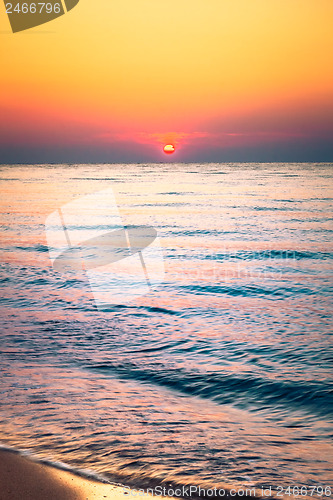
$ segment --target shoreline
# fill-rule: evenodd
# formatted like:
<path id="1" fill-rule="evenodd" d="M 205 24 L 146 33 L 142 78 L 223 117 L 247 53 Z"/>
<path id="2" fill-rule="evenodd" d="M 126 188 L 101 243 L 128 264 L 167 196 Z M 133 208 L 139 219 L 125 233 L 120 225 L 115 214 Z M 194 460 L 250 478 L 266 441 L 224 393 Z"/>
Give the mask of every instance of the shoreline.
<path id="1" fill-rule="evenodd" d="M 185 499 L 192 500 L 202 500 L 205 496 L 195 494 L 189 495 L 170 494 L 160 491 L 151 494 L 154 487 L 146 485 L 141 487 L 129 481 L 127 485 L 116 482 L 112 482 L 95 472 L 77 469 L 60 462 L 53 462 L 36 457 L 28 452 L 5 446 L 0 445 L 0 500 L 114 500 L 166 500 L 181 500 Z M 219 498 L 226 500 L 239 500 L 244 499 L 244 495 L 234 495 L 226 488 L 223 494 L 210 496 L 212 500 Z M 249 496 L 254 500 L 258 500 L 262 497 L 256 494 Z M 270 500 L 274 500 L 274 496 L 270 496 Z"/>
<path id="2" fill-rule="evenodd" d="M 40 461 L 32 456 L 21 453 L 14 449 L 0 447 L 0 500 L 106 500 L 104 499 L 123 500 L 127 497 L 123 491 L 125 486 L 118 485 L 93 478 L 65 468 Z M 143 495 L 140 497 L 148 500 L 152 499 L 152 495 Z"/>

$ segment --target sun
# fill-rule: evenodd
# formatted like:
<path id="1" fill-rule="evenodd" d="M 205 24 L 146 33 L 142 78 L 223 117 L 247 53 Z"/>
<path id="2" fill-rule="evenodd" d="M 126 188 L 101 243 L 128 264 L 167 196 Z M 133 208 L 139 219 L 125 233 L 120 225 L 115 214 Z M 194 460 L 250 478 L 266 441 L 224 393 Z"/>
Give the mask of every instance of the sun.
<path id="1" fill-rule="evenodd" d="M 164 146 L 163 151 L 167 154 L 171 154 L 175 152 L 175 146 L 171 144 L 168 144 Z"/>

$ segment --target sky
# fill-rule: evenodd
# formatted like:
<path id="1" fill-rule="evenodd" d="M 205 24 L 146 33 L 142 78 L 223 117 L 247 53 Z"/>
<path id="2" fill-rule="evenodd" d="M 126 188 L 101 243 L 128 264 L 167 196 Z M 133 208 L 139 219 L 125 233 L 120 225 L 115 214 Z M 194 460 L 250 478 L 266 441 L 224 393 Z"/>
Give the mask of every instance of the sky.
<path id="1" fill-rule="evenodd" d="M 333 161 L 333 0 L 80 0 L 76 7 L 65 15 L 39 27 L 12 34 L 3 1 L 0 5 L 0 163 L 21 163 L 158 162 L 169 161 L 218 162 Z M 173 143 L 177 149 L 172 156 L 163 154 L 163 145 Z"/>

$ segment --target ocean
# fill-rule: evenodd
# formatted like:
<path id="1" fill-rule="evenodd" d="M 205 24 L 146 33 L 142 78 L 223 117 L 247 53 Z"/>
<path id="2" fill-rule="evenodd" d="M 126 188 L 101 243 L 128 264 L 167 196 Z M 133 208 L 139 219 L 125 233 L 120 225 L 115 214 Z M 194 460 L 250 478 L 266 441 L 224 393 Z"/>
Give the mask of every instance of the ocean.
<path id="1" fill-rule="evenodd" d="M 232 164 L 158 164 L 40 165 L 2 165 L 0 169 L 1 188 L 1 330 L 0 441 L 3 445 L 30 452 L 35 456 L 101 475 L 106 479 L 132 485 L 183 484 L 205 487 L 269 487 L 285 496 L 285 491 L 277 488 L 332 486 L 332 422 L 333 418 L 332 377 L 332 164 Z M 45 220 L 49 215 L 74 199 L 111 188 L 126 224 L 152 226 L 158 233 L 165 269 L 164 279 L 153 289 L 129 303 L 114 303 L 98 308 L 84 269 L 53 270 L 45 230 Z M 76 229 L 85 231 L 89 225 L 84 214 L 78 216 Z"/>

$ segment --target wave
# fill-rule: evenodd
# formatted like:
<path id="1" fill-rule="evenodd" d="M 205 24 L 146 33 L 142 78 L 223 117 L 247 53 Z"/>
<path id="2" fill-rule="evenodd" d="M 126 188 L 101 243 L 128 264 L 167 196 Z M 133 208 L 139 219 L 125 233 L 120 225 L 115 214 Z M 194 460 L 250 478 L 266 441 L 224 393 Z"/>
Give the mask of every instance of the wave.
<path id="1" fill-rule="evenodd" d="M 313 295 L 324 295 L 328 294 L 332 291 L 330 287 L 322 287 L 319 289 L 300 286 L 281 286 L 267 287 L 251 285 L 240 286 L 240 285 L 229 286 L 223 285 L 208 285 L 195 284 L 191 285 L 185 285 L 179 286 L 179 289 L 198 294 L 221 295 L 249 297 L 264 296 L 267 298 L 278 299 L 282 299 L 298 295 L 304 295 L 308 296 Z"/>
<path id="2" fill-rule="evenodd" d="M 105 363 L 86 365 L 85 369 L 104 374 L 113 374 L 120 378 L 129 379 L 165 387 L 178 391 L 187 395 L 196 396 L 213 401 L 220 404 L 234 404 L 241 407 L 250 405 L 259 406 L 261 410 L 271 408 L 282 407 L 317 415 L 333 416 L 333 385 L 325 382 L 301 382 L 286 380 L 270 380 L 259 376 L 224 373 L 190 373 L 180 369 L 171 369 L 158 371 L 140 367 L 128 362 L 123 364 Z"/>
<path id="3" fill-rule="evenodd" d="M 248 251 L 249 250 L 233 251 L 217 252 L 217 253 L 201 255 L 200 258 L 204 260 L 214 260 L 218 261 L 233 260 L 233 259 L 238 260 L 255 261 L 260 260 L 279 259 L 286 260 L 284 259 L 307 260 L 322 260 L 333 259 L 333 252 L 319 252 L 303 251 L 288 249 L 282 249 L 278 250 L 272 249 L 266 249 L 268 250 Z"/>

